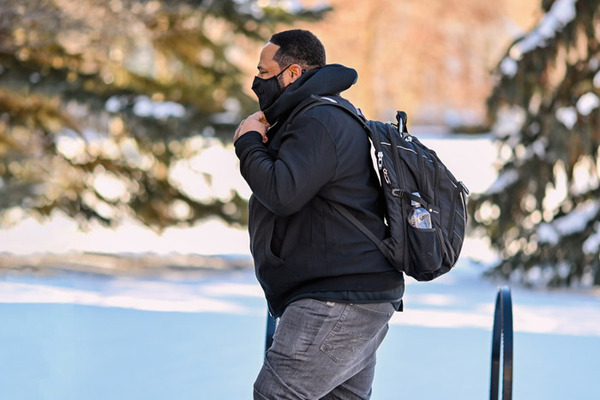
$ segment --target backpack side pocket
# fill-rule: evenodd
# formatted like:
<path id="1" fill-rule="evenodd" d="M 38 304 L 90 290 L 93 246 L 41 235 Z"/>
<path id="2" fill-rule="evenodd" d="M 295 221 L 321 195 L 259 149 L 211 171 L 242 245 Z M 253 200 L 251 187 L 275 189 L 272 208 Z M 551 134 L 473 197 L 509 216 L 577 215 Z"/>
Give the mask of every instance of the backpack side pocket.
<path id="1" fill-rule="evenodd" d="M 441 241 L 440 235 L 437 228 L 427 229 L 419 229 L 407 224 L 408 228 L 408 252 L 410 255 L 410 269 L 406 273 L 419 281 L 428 281 L 433 279 L 441 274 L 442 265 L 444 257 L 443 243 Z"/>

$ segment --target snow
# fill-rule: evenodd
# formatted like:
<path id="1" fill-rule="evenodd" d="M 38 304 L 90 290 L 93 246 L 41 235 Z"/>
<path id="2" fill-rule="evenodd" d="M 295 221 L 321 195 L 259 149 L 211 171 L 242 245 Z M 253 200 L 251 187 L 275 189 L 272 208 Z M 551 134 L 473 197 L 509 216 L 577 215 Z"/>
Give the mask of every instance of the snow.
<path id="1" fill-rule="evenodd" d="M 224 112 L 220 113 L 213 114 L 211 118 L 213 122 L 217 123 L 228 124 L 237 124 L 241 119 L 241 115 L 242 107 L 238 99 L 232 98 L 228 98 L 223 102 Z"/>
<path id="2" fill-rule="evenodd" d="M 593 79 L 593 83 L 594 87 L 599 88 L 600 88 L 600 71 L 598 71 L 595 75 Z"/>
<path id="3" fill-rule="evenodd" d="M 571 193 L 575 195 L 586 193 L 595 189 L 600 185 L 600 178 L 597 167 L 595 164 L 595 157 L 587 156 L 581 156 L 580 158 L 574 166 L 572 172 Z"/>
<path id="4" fill-rule="evenodd" d="M 591 220 L 595 219 L 600 209 L 600 204 L 596 201 L 589 201 L 577 206 L 577 208 L 568 214 L 553 221 L 554 226 L 562 236 L 570 235 L 584 230 Z"/>
<path id="5" fill-rule="evenodd" d="M 501 139 L 508 139 L 509 144 L 513 147 L 520 141 L 520 133 L 526 118 L 526 111 L 521 107 L 514 105 L 512 106 L 504 106 L 499 109 L 497 113 L 497 117 L 493 127 L 492 126 L 492 131 L 496 138 Z"/>
<path id="6" fill-rule="evenodd" d="M 185 115 L 185 109 L 181 104 L 169 101 L 163 102 L 152 100 L 146 96 L 138 96 L 133 106 L 133 112 L 140 117 L 153 117 L 159 119 L 166 119 L 170 117 L 180 118 Z"/>
<path id="7" fill-rule="evenodd" d="M 585 116 L 590 115 L 592 111 L 600 106 L 600 100 L 597 95 L 591 92 L 588 92 L 580 97 L 577 102 L 576 105 L 578 111 L 581 115 Z"/>
<path id="8" fill-rule="evenodd" d="M 547 243 L 554 244 L 559 243 L 561 237 L 571 235 L 583 231 L 592 220 L 596 218 L 600 209 L 600 204 L 596 201 L 589 201 L 580 205 L 574 210 L 562 217 L 557 218 L 550 223 L 544 223 L 539 225 L 538 232 L 538 241 Z"/>
<path id="9" fill-rule="evenodd" d="M 517 171 L 512 169 L 502 172 L 485 193 L 489 195 L 502 192 L 509 186 L 516 182 L 518 180 L 519 176 Z"/>
<path id="10" fill-rule="evenodd" d="M 600 224 L 596 223 L 595 232 L 586 239 L 583 244 L 583 249 L 584 253 L 589 254 L 593 254 L 597 252 L 600 247 Z"/>
<path id="11" fill-rule="evenodd" d="M 66 158 L 70 160 L 75 159 L 78 155 L 82 154 L 85 150 L 86 145 L 84 140 L 75 132 L 69 129 L 66 129 L 61 132 L 55 137 L 56 150 Z"/>
<path id="12" fill-rule="evenodd" d="M 541 137 L 532 143 L 530 147 L 531 151 L 531 155 L 536 154 L 540 159 L 544 159 L 546 153 L 546 149 L 548 145 L 548 141 L 546 137 Z"/>
<path id="13" fill-rule="evenodd" d="M 218 199 L 224 202 L 230 201 L 236 192 L 245 199 L 249 198 L 251 194 L 249 187 L 239 172 L 239 164 L 232 144 L 225 145 L 215 138 L 205 138 L 200 135 L 194 135 L 181 143 L 180 147 L 185 149 L 188 158 L 175 161 L 169 167 L 168 178 L 171 183 L 193 199 L 200 202 L 209 203 L 214 199 Z M 93 153 L 95 147 L 106 156 L 113 158 L 123 155 L 131 165 L 143 169 L 148 169 L 152 163 L 151 155 L 141 155 L 135 141 L 131 139 L 125 139 L 118 143 L 109 138 L 103 138 L 92 131 L 88 131 L 84 134 L 88 142 L 86 148 L 86 142 L 73 131 L 65 130 L 56 139 L 58 151 L 67 158 L 75 161 L 86 158 L 88 153 Z M 131 190 L 122 179 L 111 173 L 107 172 L 100 166 L 95 169 L 93 177 L 94 187 L 106 200 L 126 199 L 128 195 L 127 191 Z M 228 102 L 230 108 L 235 109 L 235 102 Z"/>
<path id="14" fill-rule="evenodd" d="M 251 191 L 239 172 L 238 161 L 232 144 L 225 146 L 214 139 L 209 146 L 200 149 L 188 159 L 183 159 L 176 162 L 169 168 L 169 181 L 180 188 L 189 196 L 197 201 L 209 203 L 212 199 L 216 198 L 226 202 L 231 199 L 235 191 L 246 199 L 250 197 Z M 187 145 L 185 149 L 192 150 Z"/>
<path id="15" fill-rule="evenodd" d="M 512 77 L 516 74 L 518 67 L 516 62 L 520 60 L 524 54 L 532 51 L 537 48 L 546 46 L 548 40 L 553 38 L 570 22 L 576 17 L 576 9 L 575 4 L 577 0 L 556 0 L 551 8 L 545 15 L 541 22 L 529 33 L 515 43 L 509 51 L 509 56 L 504 59 L 500 65 L 500 70 L 505 76 Z"/>
<path id="16" fill-rule="evenodd" d="M 105 103 L 105 110 L 111 113 L 114 113 L 119 112 L 122 106 L 120 99 L 116 96 L 111 96 Z"/>
<path id="17" fill-rule="evenodd" d="M 105 199 L 111 201 L 115 201 L 128 198 L 129 194 L 127 190 L 127 187 L 124 182 L 112 173 L 105 171 L 94 173 L 93 183 L 94 189 Z"/>
<path id="18" fill-rule="evenodd" d="M 514 77 L 518 71 L 518 66 L 517 62 L 513 59 L 509 57 L 505 57 L 500 64 L 500 71 L 505 75 L 509 77 Z"/>
<path id="19" fill-rule="evenodd" d="M 274 7 L 272 6 L 280 7 L 286 11 L 292 14 L 297 14 L 301 12 L 306 9 L 305 5 L 303 1 L 295 0 L 259 0 L 256 4 L 260 7 Z M 328 1 L 312 2 L 312 3 L 308 10 L 313 12 L 317 12 L 325 10 L 331 8 L 330 2 Z M 235 0 L 243 5 L 247 1 L 244 0 Z"/>
<path id="20" fill-rule="evenodd" d="M 496 176 L 496 171 L 494 165 L 496 158 L 496 150 L 492 142 L 492 135 L 486 135 L 475 136 L 469 135 L 449 135 L 441 134 L 437 135 L 432 134 L 428 135 L 417 135 L 420 141 L 427 146 L 435 150 L 438 156 L 458 180 L 463 182 L 472 193 L 480 193 L 485 191 Z M 466 158 L 470 162 L 465 162 Z"/>
<path id="21" fill-rule="evenodd" d="M 522 55 L 539 47 L 545 46 L 547 40 L 554 37 L 570 22 L 576 17 L 576 11 L 575 4 L 577 0 L 557 0 L 536 28 L 531 32 L 512 46 L 510 50 L 510 56 L 516 60 L 520 60 Z"/>
<path id="22" fill-rule="evenodd" d="M 174 253 L 211 255 L 228 253 L 247 254 L 249 247 L 248 232 L 244 229 L 232 227 L 217 219 L 208 219 L 189 227 L 172 227 L 159 234 L 149 229 L 138 222 L 128 218 L 124 219 L 119 227 L 115 229 L 102 226 L 98 223 L 92 222 L 86 231 L 80 230 L 76 223 L 59 212 L 55 212 L 50 220 L 43 224 L 31 217 L 23 219 L 20 223 L 9 229 L 0 230 L 0 253 L 7 252 L 19 255 L 49 253 L 93 252 L 98 253 L 143 253 L 170 254 Z"/>
<path id="23" fill-rule="evenodd" d="M 159 119 L 166 119 L 170 117 L 180 118 L 185 115 L 185 107 L 178 103 L 170 101 L 155 101 L 146 96 L 136 96 L 133 106 L 134 114 L 141 117 L 151 117 Z M 123 107 L 128 106 L 127 101 L 117 96 L 111 96 L 105 103 L 105 110 L 112 113 L 119 112 Z"/>
<path id="24" fill-rule="evenodd" d="M 558 121 L 560 121 L 563 125 L 569 129 L 572 129 L 576 122 L 578 118 L 576 109 L 573 107 L 562 107 L 558 109 L 555 114 Z"/>
<path id="25" fill-rule="evenodd" d="M 555 245 L 559 243 L 560 239 L 559 233 L 557 231 L 551 224 L 543 223 L 538 226 L 537 233 L 539 243 L 548 243 L 552 245 Z"/>
<path id="26" fill-rule="evenodd" d="M 132 278 L 123 276 L 102 277 L 86 274 L 65 274 L 43 277 L 7 275 L 0 282 L 0 308 L 4 320 L 0 332 L 1 376 L 7 378 L 3 383 L 3 397 L 18 400 L 33 399 L 90 400 L 116 398 L 132 400 L 173 399 L 251 399 L 251 386 L 261 366 L 266 310 L 262 293 L 250 269 L 204 275 L 191 279 Z M 467 242 L 465 255 L 455 270 L 440 279 L 427 283 L 407 282 L 404 312 L 394 314 L 387 337 L 379 351 L 373 400 L 397 399 L 400 392 L 407 398 L 481 399 L 487 396 L 489 388 L 491 333 L 496 284 L 480 277 L 481 268 L 467 259 L 471 249 Z M 600 352 L 600 298 L 588 292 L 534 291 L 513 287 L 512 292 L 515 335 L 514 398 L 542 398 L 547 400 L 573 398 L 580 400 L 595 399 L 596 358 L 588 356 Z"/>

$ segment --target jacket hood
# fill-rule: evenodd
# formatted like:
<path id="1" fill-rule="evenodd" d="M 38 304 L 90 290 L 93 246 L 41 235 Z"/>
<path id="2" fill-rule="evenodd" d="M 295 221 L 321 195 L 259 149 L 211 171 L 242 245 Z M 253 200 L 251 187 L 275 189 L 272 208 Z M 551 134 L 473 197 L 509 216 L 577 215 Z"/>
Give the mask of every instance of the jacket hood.
<path id="1" fill-rule="evenodd" d="M 321 68 L 308 71 L 300 76 L 296 81 L 289 85 L 275 102 L 275 103 L 264 111 L 266 120 L 272 125 L 279 120 L 279 118 L 288 113 L 292 110 L 301 102 L 312 95 L 316 95 L 321 96 L 338 94 L 352 86 L 357 81 L 358 75 L 354 69 L 338 64 L 328 64 Z"/>

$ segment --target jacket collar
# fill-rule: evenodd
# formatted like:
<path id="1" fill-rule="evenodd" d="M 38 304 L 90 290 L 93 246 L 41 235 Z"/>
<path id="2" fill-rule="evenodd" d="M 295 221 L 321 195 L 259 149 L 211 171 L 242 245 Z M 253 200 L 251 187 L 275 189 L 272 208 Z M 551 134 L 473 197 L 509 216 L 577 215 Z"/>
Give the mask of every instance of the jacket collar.
<path id="1" fill-rule="evenodd" d="M 354 69 L 343 66 L 339 64 L 330 64 L 321 68 L 307 71 L 299 77 L 296 81 L 289 85 L 275 102 L 275 103 L 264 111 L 265 117 L 268 122 L 273 125 L 283 116 L 287 115 L 301 102 L 312 95 L 317 95 L 321 96 L 338 94 L 343 91 L 348 89 L 357 81 L 358 75 Z"/>

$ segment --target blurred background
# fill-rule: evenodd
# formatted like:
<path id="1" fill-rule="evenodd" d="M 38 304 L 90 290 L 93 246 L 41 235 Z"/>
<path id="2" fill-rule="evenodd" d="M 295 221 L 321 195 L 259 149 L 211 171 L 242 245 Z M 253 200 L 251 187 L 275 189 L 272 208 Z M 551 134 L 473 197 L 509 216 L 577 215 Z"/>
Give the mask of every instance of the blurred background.
<path id="1" fill-rule="evenodd" d="M 476 151 L 461 144 L 445 158 L 474 192 L 470 199 L 472 236 L 485 240 L 499 255 L 493 273 L 528 284 L 558 287 L 587 286 L 599 283 L 600 208 L 598 204 L 598 92 L 600 85 L 596 1 L 544 1 L 402 2 L 381 0 L 372 2 L 256 1 L 18 1 L 4 0 L 1 5 L 0 37 L 0 252 L 14 254 L 84 252 L 116 253 L 165 252 L 209 254 L 248 252 L 245 231 L 249 190 L 239 173 L 230 138 L 239 121 L 258 107 L 250 88 L 260 50 L 273 31 L 297 27 L 313 30 L 326 44 L 329 63 L 341 63 L 358 69 L 359 81 L 346 95 L 371 119 L 390 120 L 400 108 L 408 112 L 413 133 L 449 139 L 468 134 L 482 145 Z"/>
<path id="2" fill-rule="evenodd" d="M 89 359 L 99 356 L 80 340 L 100 340 L 107 348 L 124 343 L 106 363 L 120 364 L 131 342 L 117 340 L 103 342 L 114 323 L 131 320 L 121 314 L 135 309 L 161 313 L 161 317 L 136 319 L 153 326 L 130 324 L 138 339 L 143 330 L 164 328 L 165 313 L 190 313 L 193 319 L 165 324 L 188 324 L 181 349 L 165 348 L 163 356 L 170 359 L 194 344 L 203 326 L 235 328 L 239 321 L 226 319 L 233 314 L 249 317 L 258 349 L 262 332 L 261 292 L 253 278 L 246 230 L 249 189 L 239 174 L 231 139 L 239 121 L 259 108 L 251 89 L 260 50 L 275 31 L 299 27 L 313 31 L 326 46 L 328 61 L 356 68 L 360 80 L 345 95 L 371 119 L 392 120 L 397 109 L 408 111 L 409 129 L 437 152 L 458 178 L 471 189 L 469 234 L 463 252 L 464 281 L 448 279 L 458 293 L 466 282 L 489 289 L 501 281 L 527 292 L 584 295 L 589 313 L 597 313 L 600 276 L 600 175 L 598 147 L 600 139 L 600 0 L 397 1 L 311 0 L 0 0 L 0 307 L 7 321 L 0 333 L 0 351 L 24 369 L 39 361 L 35 348 L 43 352 L 42 371 L 19 372 L 7 366 L 0 374 L 15 381 L 7 399 L 96 398 L 85 390 L 94 386 L 98 397 L 153 398 L 149 393 L 139 397 L 133 384 L 129 392 L 112 392 L 90 377 L 107 372 L 103 362 L 89 366 Z M 523 331 L 589 336 L 600 337 L 596 328 L 587 325 L 582 319 L 563 321 L 550 318 L 536 328 L 524 322 Z M 156 343 L 137 342 L 141 364 L 146 364 L 148 347 L 181 339 L 179 331 L 166 334 Z M 439 292 L 435 298 L 424 297 L 424 307 L 453 304 L 452 295 Z M 260 355 L 254 355 L 240 387 L 250 387 Z M 207 378 L 208 367 L 194 366 L 207 386 L 224 378 Z M 215 388 L 210 398 L 245 398 Z M 78 349 L 85 352 L 89 369 L 79 369 Z M 170 380 L 164 389 L 171 398 L 192 398 L 192 394 L 173 397 Z M 235 306 L 241 296 L 256 312 Z M 56 372 L 65 366 L 79 384 Z M 490 321 L 476 322 L 460 326 L 480 329 Z M 561 331 L 561 323 L 572 324 L 574 330 Z M 221 360 L 213 348 L 205 353 Z M 174 360 L 173 370 L 185 369 Z M 90 322 L 79 325 L 73 318 Z"/>

